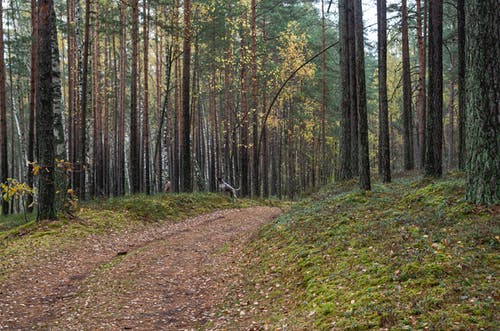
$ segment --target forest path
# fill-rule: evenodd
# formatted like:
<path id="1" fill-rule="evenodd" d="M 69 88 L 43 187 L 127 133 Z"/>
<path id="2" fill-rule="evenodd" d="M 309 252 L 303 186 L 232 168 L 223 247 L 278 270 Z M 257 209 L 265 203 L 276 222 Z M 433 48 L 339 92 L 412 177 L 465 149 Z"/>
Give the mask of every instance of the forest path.
<path id="1" fill-rule="evenodd" d="M 0 286 L 0 330 L 175 330 L 192 329 L 212 319 L 211 313 L 224 299 L 233 284 L 237 283 L 240 272 L 237 261 L 242 248 L 259 227 L 277 217 L 281 212 L 279 208 L 253 207 L 245 209 L 222 210 L 174 223 L 166 223 L 137 231 L 90 236 L 69 248 L 58 251 L 53 250 L 46 256 L 40 256 L 27 267 L 3 280 Z"/>

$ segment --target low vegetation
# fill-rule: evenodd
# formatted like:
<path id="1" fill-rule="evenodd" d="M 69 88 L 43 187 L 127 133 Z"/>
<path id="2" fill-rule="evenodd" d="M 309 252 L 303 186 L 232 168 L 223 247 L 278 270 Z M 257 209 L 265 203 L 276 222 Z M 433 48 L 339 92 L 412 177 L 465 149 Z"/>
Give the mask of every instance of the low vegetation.
<path id="1" fill-rule="evenodd" d="M 349 184 L 333 185 L 307 200 L 300 202 L 270 225 L 265 227 L 248 249 L 242 268 L 244 283 L 226 304 L 221 313 L 233 328 L 255 324 L 271 329 L 323 330 L 414 329 L 455 330 L 495 329 L 500 318 L 498 307 L 500 284 L 497 277 L 499 269 L 500 220 L 498 205 L 490 208 L 473 206 L 463 201 L 464 191 L 464 178 L 456 174 L 437 181 L 413 177 L 400 179 L 391 184 L 376 184 L 372 192 L 361 192 Z"/>

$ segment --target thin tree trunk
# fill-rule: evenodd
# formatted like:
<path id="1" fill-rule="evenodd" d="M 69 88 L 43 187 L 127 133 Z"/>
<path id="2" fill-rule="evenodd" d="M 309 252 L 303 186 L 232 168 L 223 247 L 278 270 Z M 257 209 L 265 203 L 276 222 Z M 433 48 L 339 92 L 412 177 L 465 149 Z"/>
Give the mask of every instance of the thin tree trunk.
<path id="1" fill-rule="evenodd" d="M 358 117 L 358 133 L 359 155 L 359 187 L 363 190 L 371 190 L 370 175 L 369 148 L 368 135 L 367 109 L 365 77 L 364 43 L 363 32 L 362 7 L 361 0 L 356 0 L 354 4 L 356 51 L 357 95 Z"/>
<path id="2" fill-rule="evenodd" d="M 408 35 L 408 19 L 407 0 L 402 0 L 402 5 L 401 9 L 402 13 L 402 50 L 403 72 L 403 119 L 404 163 L 404 170 L 410 170 L 414 168 L 414 160 L 412 126 L 413 121 L 412 118 L 412 94 L 410 70 L 410 61 Z"/>
<path id="3" fill-rule="evenodd" d="M 129 169 L 130 173 L 131 193 L 139 193 L 140 191 L 141 170 L 140 165 L 140 119 L 138 113 L 138 92 L 137 88 L 138 82 L 138 49 L 139 17 L 138 0 L 131 0 L 132 19 L 131 34 L 132 53 L 131 64 L 131 77 L 130 100 L 130 167 Z"/>
<path id="4" fill-rule="evenodd" d="M 3 6 L 0 1 L 0 153 L 1 157 L 0 161 L 1 167 L 1 183 L 6 184 L 8 177 L 9 179 L 8 160 L 7 118 L 6 91 L 6 71 L 4 55 L 3 22 Z M 7 215 L 9 212 L 9 204 L 7 200 L 2 199 L 2 214 Z M 48 31 L 50 32 L 50 27 Z M 48 16 L 50 16 L 49 12 Z"/>
<path id="5" fill-rule="evenodd" d="M 190 192 L 193 190 L 192 183 L 191 156 L 191 143 L 190 130 L 191 126 L 190 111 L 190 72 L 191 50 L 191 4 L 190 0 L 184 0 L 184 31 L 183 54 L 183 67 L 182 90 L 182 116 L 181 145 L 181 183 L 183 192 Z"/>
<path id="6" fill-rule="evenodd" d="M 35 160 L 34 156 L 35 142 L 35 117 L 37 82 L 37 78 L 38 74 L 37 69 L 38 36 L 37 17 L 37 0 L 31 0 L 31 17 L 32 31 L 31 54 L 30 86 L 29 116 L 28 141 L 28 145 L 27 154 L 28 162 L 27 182 L 30 187 L 34 187 L 33 170 L 33 163 Z M 28 212 L 33 212 L 33 196 L 29 195 L 27 199 L 27 208 Z"/>
<path id="7" fill-rule="evenodd" d="M 358 92 L 359 89 L 357 85 L 358 83 L 357 78 L 358 72 L 356 56 L 357 56 L 355 29 L 356 29 L 355 6 L 354 1 L 347 1 L 347 20 L 348 46 L 349 48 L 348 53 L 349 83 L 350 99 L 349 103 L 350 111 L 351 133 L 351 152 L 352 176 L 359 176 L 359 133 Z"/>
<path id="8" fill-rule="evenodd" d="M 379 173 L 381 174 L 383 183 L 387 183 L 391 181 L 390 156 L 389 128 L 388 115 L 387 79 L 387 33 L 386 10 L 386 0 L 377 0 L 378 18 L 378 57 L 379 67 L 378 69 L 379 95 Z"/>
<path id="9" fill-rule="evenodd" d="M 465 8 L 465 0 L 457 0 L 457 21 L 458 29 L 457 33 L 458 45 L 458 116 L 458 166 L 460 170 L 466 170 L 466 114 L 465 110 L 466 106 L 466 86 L 465 81 L 466 71 L 466 54 L 465 47 L 466 39 L 465 41 L 466 33 Z"/>
<path id="10" fill-rule="evenodd" d="M 90 17 L 91 13 L 90 8 L 90 1 L 86 1 L 86 15 L 85 22 L 84 43 L 83 66 L 82 86 L 81 107 L 80 139 L 80 176 L 79 197 L 81 200 L 85 200 L 86 172 L 86 136 L 87 132 L 86 128 L 87 124 L 87 103 L 88 97 L 87 93 L 88 81 L 89 52 L 90 48 Z"/>
<path id="11" fill-rule="evenodd" d="M 149 54 L 149 12 L 147 0 L 143 0 L 143 11 L 144 15 L 143 22 L 143 38 L 144 46 L 143 44 L 144 74 L 144 90 L 143 123 L 144 159 L 145 171 L 144 176 L 145 180 L 144 187 L 146 194 L 151 194 L 150 171 L 150 162 L 149 129 L 149 60 L 148 62 Z"/>
<path id="12" fill-rule="evenodd" d="M 260 182 L 259 175 L 260 153 L 258 146 L 258 140 L 259 136 L 258 131 L 258 122 L 259 120 L 258 103 L 257 58 L 257 44 L 256 11 L 256 7 L 257 5 L 256 0 L 251 0 L 251 36 L 252 78 L 252 103 L 251 110 L 253 115 L 252 122 L 253 147 L 252 148 L 253 152 L 252 177 L 252 195 L 256 197 L 260 196 Z"/>
<path id="13" fill-rule="evenodd" d="M 425 84 L 426 78 L 426 61 L 425 50 L 426 46 L 425 39 L 425 30 L 426 18 L 427 0 L 416 0 L 417 10 L 417 32 L 418 54 L 419 71 L 418 72 L 418 90 L 416 103 L 418 123 L 417 131 L 418 133 L 418 166 L 421 170 L 424 164 L 425 148 L 425 126 L 426 104 L 426 88 Z M 421 1 L 425 1 L 424 9 L 421 8 Z"/>

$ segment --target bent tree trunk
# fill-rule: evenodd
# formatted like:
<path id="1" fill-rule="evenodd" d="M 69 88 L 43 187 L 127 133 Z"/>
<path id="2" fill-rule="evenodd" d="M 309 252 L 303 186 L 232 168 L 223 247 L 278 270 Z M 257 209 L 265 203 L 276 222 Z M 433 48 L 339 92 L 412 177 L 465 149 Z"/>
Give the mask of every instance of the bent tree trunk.
<path id="1" fill-rule="evenodd" d="M 467 162 L 467 181 L 466 196 L 468 201 L 479 204 L 495 204 L 500 203 L 500 133 L 499 106 L 500 94 L 499 87 L 500 64 L 498 60 L 500 56 L 500 47 L 498 43 L 500 36 L 500 13 L 497 9 L 497 0 L 486 0 L 482 1 L 467 1 L 466 12 L 467 32 L 466 48 L 469 52 L 468 58 L 466 79 L 468 94 L 466 109 L 467 122 L 466 126 Z"/>

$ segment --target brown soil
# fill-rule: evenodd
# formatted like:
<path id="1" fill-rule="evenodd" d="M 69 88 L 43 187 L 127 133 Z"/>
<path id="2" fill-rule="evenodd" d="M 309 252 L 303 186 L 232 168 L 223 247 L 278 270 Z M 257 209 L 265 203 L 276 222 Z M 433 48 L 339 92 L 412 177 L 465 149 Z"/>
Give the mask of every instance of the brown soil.
<path id="1" fill-rule="evenodd" d="M 237 261 L 244 245 L 259 227 L 281 214 L 279 208 L 255 207 L 254 208 L 226 210 L 191 218 L 179 223 L 167 223 L 129 232 L 94 235 L 64 249 L 55 248 L 43 254 L 5 279 L 0 286 L 0 330 L 180 330 L 203 329 L 203 325 L 216 319 L 217 307 L 226 300 L 232 286 L 238 283 L 240 272 Z"/>

